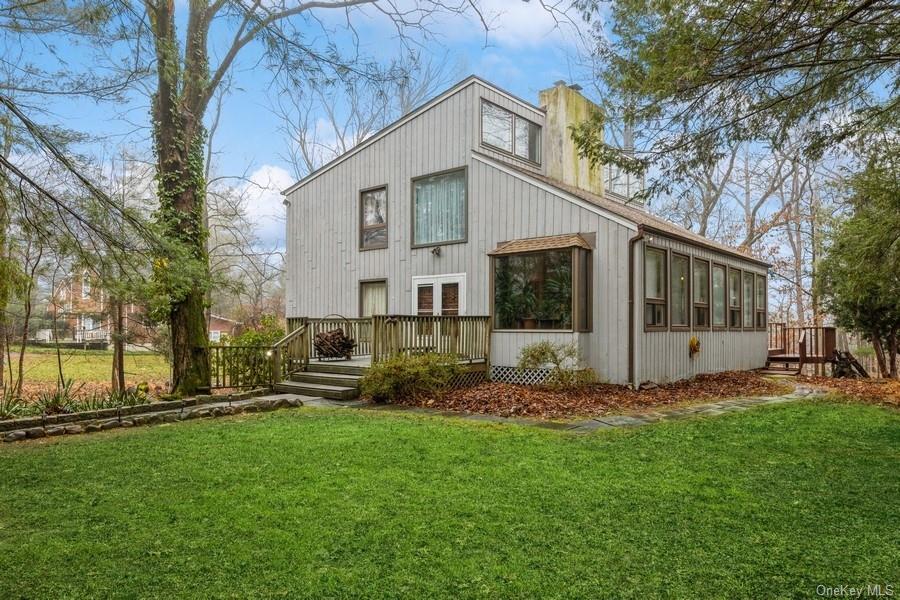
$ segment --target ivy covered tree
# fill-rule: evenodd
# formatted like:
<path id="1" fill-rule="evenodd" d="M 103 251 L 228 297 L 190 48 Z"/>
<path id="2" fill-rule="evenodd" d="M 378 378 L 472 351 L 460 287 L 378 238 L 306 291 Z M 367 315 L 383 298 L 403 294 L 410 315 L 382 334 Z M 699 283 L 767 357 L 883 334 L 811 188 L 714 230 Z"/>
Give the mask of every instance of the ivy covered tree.
<path id="1" fill-rule="evenodd" d="M 828 311 L 835 316 L 838 325 L 861 332 L 873 345 L 882 377 L 898 377 L 897 357 L 900 340 L 900 145 L 885 139 L 883 145 L 869 157 L 863 170 L 848 180 L 851 213 L 838 221 L 832 240 L 819 266 L 819 292 Z"/>

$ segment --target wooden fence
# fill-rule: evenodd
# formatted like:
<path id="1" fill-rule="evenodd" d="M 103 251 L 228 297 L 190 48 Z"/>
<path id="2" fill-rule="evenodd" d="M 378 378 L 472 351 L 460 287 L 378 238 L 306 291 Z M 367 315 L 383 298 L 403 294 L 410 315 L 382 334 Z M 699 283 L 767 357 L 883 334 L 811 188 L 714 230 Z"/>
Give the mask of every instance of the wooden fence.
<path id="1" fill-rule="evenodd" d="M 211 389 L 234 388 L 250 388 L 270 385 L 272 378 L 271 359 L 270 348 L 265 346 L 232 346 L 216 345 L 210 347 L 210 363 Z"/>

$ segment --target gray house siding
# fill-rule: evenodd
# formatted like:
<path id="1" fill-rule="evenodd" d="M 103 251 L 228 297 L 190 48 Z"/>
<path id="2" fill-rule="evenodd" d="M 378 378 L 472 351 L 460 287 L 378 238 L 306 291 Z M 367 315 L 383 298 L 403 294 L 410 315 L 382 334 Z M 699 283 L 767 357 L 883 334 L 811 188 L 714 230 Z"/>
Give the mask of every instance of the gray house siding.
<path id="1" fill-rule="evenodd" d="M 657 331 L 645 331 L 643 323 L 644 298 L 643 251 L 648 245 L 646 239 L 638 245 L 641 251 L 636 253 L 636 300 L 635 304 L 636 318 L 635 377 L 636 381 L 670 382 L 700 374 L 730 370 L 746 370 L 765 367 L 767 353 L 767 331 L 746 331 L 703 329 Z M 766 269 L 758 264 L 683 242 L 654 235 L 651 243 L 652 247 L 663 248 L 682 254 L 766 276 Z M 695 335 L 701 342 L 700 353 L 691 358 L 689 354 L 689 339 Z"/>
<path id="2" fill-rule="evenodd" d="M 514 366 L 522 346 L 543 339 L 578 342 L 586 361 L 602 379 L 616 383 L 628 383 L 629 291 L 628 246 L 638 227 L 634 223 L 503 166 L 509 164 L 540 173 L 540 167 L 480 145 L 481 97 L 542 125 L 543 113 L 475 80 L 440 101 L 288 191 L 286 300 L 288 317 L 319 317 L 334 313 L 350 317 L 359 316 L 360 281 L 387 280 L 388 313 L 407 314 L 413 312 L 413 277 L 465 273 L 465 312 L 471 315 L 490 315 L 490 251 L 508 240 L 571 233 L 595 233 L 592 257 L 592 329 L 591 333 L 519 331 L 495 331 L 492 337 L 492 365 Z M 635 301 L 635 380 L 672 380 L 699 372 L 760 366 L 765 362 L 765 333 L 701 332 L 702 352 L 692 361 L 686 357 L 689 333 L 642 333 L 642 301 Z M 412 179 L 455 168 L 467 169 L 467 226 L 465 242 L 440 245 L 438 254 L 433 247 L 412 248 Z M 387 248 L 360 251 L 360 190 L 387 185 Z M 636 258 L 636 300 L 643 297 L 640 257 Z M 698 248 L 692 253 L 731 264 L 728 260 Z"/>

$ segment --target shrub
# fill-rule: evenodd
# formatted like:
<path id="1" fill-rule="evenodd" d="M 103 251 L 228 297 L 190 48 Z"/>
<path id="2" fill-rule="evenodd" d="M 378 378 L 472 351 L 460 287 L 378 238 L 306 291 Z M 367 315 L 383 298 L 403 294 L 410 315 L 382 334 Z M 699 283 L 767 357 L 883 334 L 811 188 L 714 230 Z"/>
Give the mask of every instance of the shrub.
<path id="1" fill-rule="evenodd" d="M 376 402 L 393 402 L 402 398 L 418 399 L 422 395 L 441 394 L 461 371 L 460 367 L 455 357 L 432 353 L 411 356 L 398 355 L 373 365 L 361 381 L 361 390 L 363 394 L 370 397 Z"/>
<path id="2" fill-rule="evenodd" d="M 229 338 L 225 344 L 235 346 L 271 346 L 284 337 L 285 332 L 278 319 L 275 315 L 266 314 L 261 316 L 258 325 L 247 329 L 237 336 L 233 338 Z"/>
<path id="3" fill-rule="evenodd" d="M 550 369 L 550 374 L 545 383 L 549 385 L 563 387 L 576 387 L 596 382 L 596 376 L 592 369 L 584 367 L 578 344 L 574 342 L 567 344 L 542 341 L 529 344 L 523 347 L 519 354 L 518 366 L 519 370 L 532 369 Z"/>
<path id="4" fill-rule="evenodd" d="M 12 387 L 5 387 L 0 390 L 0 420 L 12 419 L 24 415 L 26 408 L 24 400 L 15 393 Z"/>

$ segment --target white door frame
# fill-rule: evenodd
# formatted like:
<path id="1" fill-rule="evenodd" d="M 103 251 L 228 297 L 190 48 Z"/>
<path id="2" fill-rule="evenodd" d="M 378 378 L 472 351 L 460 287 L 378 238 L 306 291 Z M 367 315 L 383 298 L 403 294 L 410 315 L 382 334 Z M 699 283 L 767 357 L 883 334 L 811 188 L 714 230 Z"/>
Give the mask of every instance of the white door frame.
<path id="1" fill-rule="evenodd" d="M 441 304 L 442 297 L 439 286 L 445 283 L 457 283 L 459 287 L 459 315 L 466 315 L 466 273 L 457 273 L 455 274 L 416 276 L 412 276 L 412 314 L 418 314 L 418 295 L 417 290 L 420 285 L 432 284 L 434 286 L 433 303 L 433 315 L 440 315 L 442 307 Z"/>

